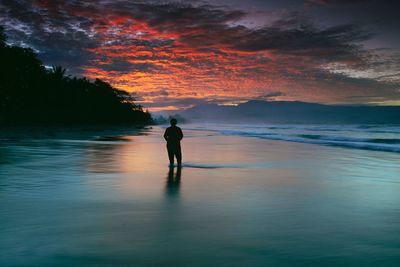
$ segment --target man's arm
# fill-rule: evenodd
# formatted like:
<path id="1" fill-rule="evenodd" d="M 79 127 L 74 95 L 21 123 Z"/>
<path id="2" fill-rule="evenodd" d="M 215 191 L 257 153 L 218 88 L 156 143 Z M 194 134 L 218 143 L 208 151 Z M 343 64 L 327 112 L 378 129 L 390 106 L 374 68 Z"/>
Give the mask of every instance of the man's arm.
<path id="1" fill-rule="evenodd" d="M 164 135 L 163 136 L 166 141 L 168 141 L 168 127 L 165 131 Z"/>
<path id="2" fill-rule="evenodd" d="M 181 129 L 182 128 L 178 128 L 178 132 L 179 136 L 178 135 L 180 141 L 181 140 L 183 139 L 183 133 Z"/>

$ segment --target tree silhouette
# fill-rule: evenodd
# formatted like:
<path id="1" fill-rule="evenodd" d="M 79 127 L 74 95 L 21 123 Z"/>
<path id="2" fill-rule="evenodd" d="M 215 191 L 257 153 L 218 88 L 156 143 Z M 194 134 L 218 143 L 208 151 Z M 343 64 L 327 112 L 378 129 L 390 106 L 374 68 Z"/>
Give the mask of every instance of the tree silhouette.
<path id="1" fill-rule="evenodd" d="M 0 71 L 2 75 L 0 79 L 0 125 L 30 125 L 34 124 L 49 125 L 94 124 L 148 124 L 152 122 L 151 114 L 143 111 L 141 106 L 135 104 L 132 96 L 127 92 L 114 88 L 109 84 L 98 79 L 93 82 L 85 78 L 70 77 L 65 75 L 67 70 L 60 66 L 54 66 L 51 70 L 47 70 L 32 49 L 7 45 L 3 27 L 0 27 Z"/>
<path id="2" fill-rule="evenodd" d="M 4 29 L 1 25 L 0 27 L 0 46 L 5 46 L 6 38 L 6 36 L 4 32 Z"/>
<path id="3" fill-rule="evenodd" d="M 52 66 L 52 72 L 50 74 L 55 78 L 53 79 L 59 80 L 60 80 L 60 81 L 65 79 L 65 77 L 66 69 L 61 66 Z"/>

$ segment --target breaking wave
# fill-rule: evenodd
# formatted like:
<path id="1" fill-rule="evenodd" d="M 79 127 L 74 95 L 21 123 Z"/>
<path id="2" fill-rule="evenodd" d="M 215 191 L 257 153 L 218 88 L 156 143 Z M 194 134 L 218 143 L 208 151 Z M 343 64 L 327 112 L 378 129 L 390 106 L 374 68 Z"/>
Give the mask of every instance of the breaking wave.
<path id="1" fill-rule="evenodd" d="M 250 137 L 255 137 L 264 139 L 288 141 L 315 144 L 362 149 L 393 152 L 400 153 L 400 127 L 396 126 L 354 125 L 350 126 L 346 125 L 260 125 L 231 125 L 225 124 L 223 125 L 208 125 L 207 130 L 215 131 L 220 135 L 232 135 Z"/>

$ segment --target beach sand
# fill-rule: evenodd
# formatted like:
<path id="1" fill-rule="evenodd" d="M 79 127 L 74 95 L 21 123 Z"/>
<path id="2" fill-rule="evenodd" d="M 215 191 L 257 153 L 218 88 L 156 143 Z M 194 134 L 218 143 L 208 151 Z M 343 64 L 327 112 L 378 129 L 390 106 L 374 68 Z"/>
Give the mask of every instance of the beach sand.
<path id="1" fill-rule="evenodd" d="M 185 135 L 182 145 L 184 163 L 180 174 L 169 170 L 165 143 L 162 138 L 163 128 L 157 127 L 140 132 L 126 133 L 120 137 L 100 131 L 89 138 L 59 136 L 3 140 L 0 146 L 0 266 L 400 266 L 400 153 L 370 151 L 236 136 L 223 136 L 207 131 L 184 131 Z"/>

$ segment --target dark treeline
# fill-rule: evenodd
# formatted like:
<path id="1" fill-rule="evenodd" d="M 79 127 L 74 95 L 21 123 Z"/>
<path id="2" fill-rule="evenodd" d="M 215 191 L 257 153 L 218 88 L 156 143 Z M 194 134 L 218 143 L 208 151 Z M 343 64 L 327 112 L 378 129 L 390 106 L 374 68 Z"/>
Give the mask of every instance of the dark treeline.
<path id="1" fill-rule="evenodd" d="M 149 113 L 143 111 L 140 105 L 136 105 L 130 94 L 124 91 L 116 89 L 107 83 L 97 79 L 93 83 L 86 78 L 66 77 L 63 67 L 54 67 L 50 70 L 46 69 L 32 49 L 7 45 L 4 29 L 0 26 L 0 125 L 68 125 L 91 124 L 129 124 L 142 125 L 151 123 L 152 119 Z"/>

